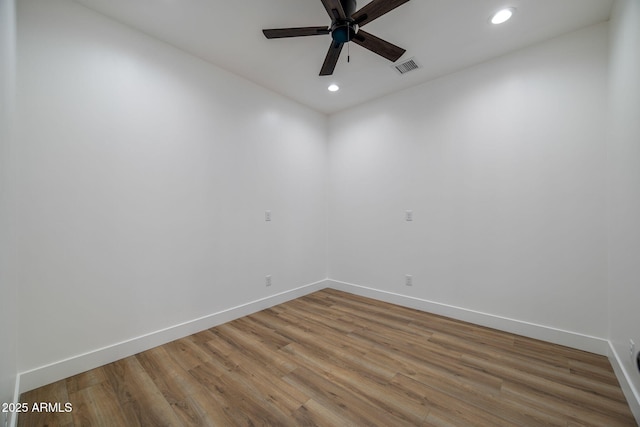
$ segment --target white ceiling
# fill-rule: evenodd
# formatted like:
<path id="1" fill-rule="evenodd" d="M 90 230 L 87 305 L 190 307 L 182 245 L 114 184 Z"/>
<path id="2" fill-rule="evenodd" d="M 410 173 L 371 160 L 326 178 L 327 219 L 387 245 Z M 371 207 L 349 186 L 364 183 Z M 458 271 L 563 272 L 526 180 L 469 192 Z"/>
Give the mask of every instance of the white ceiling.
<path id="1" fill-rule="evenodd" d="M 331 39 L 330 35 L 267 40 L 260 29 L 330 25 L 330 20 L 320 0 L 74 0 L 84 5 L 234 73 L 324 113 L 333 113 L 377 97 L 422 83 L 538 42 L 590 25 L 608 20 L 613 0 L 412 0 L 364 27 L 366 31 L 406 49 L 400 61 L 413 57 L 424 67 L 402 76 L 396 73 L 389 61 L 355 44 L 350 44 L 350 63 L 346 62 L 345 46 L 333 76 L 318 76 Z M 490 14 L 506 6 L 516 7 L 516 15 L 504 25 L 495 26 L 489 22 Z M 335 93 L 327 92 L 327 86 L 335 81 L 342 89 Z M 358 9 L 371 1 L 359 0 Z"/>

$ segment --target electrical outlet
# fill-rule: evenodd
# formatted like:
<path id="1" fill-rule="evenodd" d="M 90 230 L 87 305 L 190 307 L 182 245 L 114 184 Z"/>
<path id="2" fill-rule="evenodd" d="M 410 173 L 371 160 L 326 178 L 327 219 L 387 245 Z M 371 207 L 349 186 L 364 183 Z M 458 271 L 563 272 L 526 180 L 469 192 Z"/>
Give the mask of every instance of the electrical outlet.
<path id="1" fill-rule="evenodd" d="M 270 220 L 271 222 L 271 210 L 266 210 L 265 213 L 265 221 L 269 222 Z"/>
<path id="2" fill-rule="evenodd" d="M 413 279 L 412 275 L 407 275 L 409 274 L 405 275 L 405 285 L 408 286 L 413 286 Z"/>
<path id="3" fill-rule="evenodd" d="M 413 221 L 413 211 L 411 210 L 406 210 L 405 213 L 405 221 L 409 222 L 412 221 Z"/>
<path id="4" fill-rule="evenodd" d="M 629 341 L 629 356 L 632 363 L 633 363 L 635 354 L 635 343 L 631 338 Z"/>
<path id="5" fill-rule="evenodd" d="M 271 275 L 267 275 L 265 278 L 265 283 L 267 287 L 270 287 L 272 284 L 272 277 Z"/>

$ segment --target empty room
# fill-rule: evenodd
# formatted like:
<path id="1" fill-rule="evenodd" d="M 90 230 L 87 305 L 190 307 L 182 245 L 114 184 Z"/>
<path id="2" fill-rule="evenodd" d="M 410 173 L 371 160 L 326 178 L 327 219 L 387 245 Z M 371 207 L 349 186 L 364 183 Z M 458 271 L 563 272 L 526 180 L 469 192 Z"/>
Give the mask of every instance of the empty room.
<path id="1" fill-rule="evenodd" d="M 640 0 L 0 0 L 0 404 L 0 426 L 374 426 L 637 426 L 640 413 Z"/>

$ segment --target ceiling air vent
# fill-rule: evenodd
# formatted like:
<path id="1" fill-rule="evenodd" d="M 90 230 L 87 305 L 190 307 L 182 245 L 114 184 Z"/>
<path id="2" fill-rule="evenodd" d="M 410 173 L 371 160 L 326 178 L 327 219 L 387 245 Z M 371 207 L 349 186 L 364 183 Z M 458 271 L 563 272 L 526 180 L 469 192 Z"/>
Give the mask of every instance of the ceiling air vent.
<path id="1" fill-rule="evenodd" d="M 400 74 L 402 75 L 417 69 L 421 68 L 421 66 L 417 63 L 413 57 L 405 61 L 397 64 L 393 64 L 393 68 Z"/>

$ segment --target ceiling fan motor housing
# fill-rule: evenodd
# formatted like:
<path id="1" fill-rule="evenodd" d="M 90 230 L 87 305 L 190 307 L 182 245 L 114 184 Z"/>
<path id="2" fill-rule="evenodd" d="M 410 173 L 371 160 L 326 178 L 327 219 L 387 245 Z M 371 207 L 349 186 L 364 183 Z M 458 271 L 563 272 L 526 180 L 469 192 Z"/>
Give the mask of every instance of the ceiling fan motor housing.
<path id="1" fill-rule="evenodd" d="M 347 18 L 346 20 L 333 20 L 331 28 L 331 35 L 333 40 L 338 43 L 345 43 L 350 41 L 356 34 L 358 30 L 358 26 L 351 17 L 356 11 L 357 4 L 355 0 L 340 0 L 340 2 Z"/>
<path id="2" fill-rule="evenodd" d="M 338 43 L 345 43 L 350 41 L 357 33 L 358 29 L 358 25 L 352 22 L 338 22 L 331 26 L 331 35 L 333 40 Z"/>

